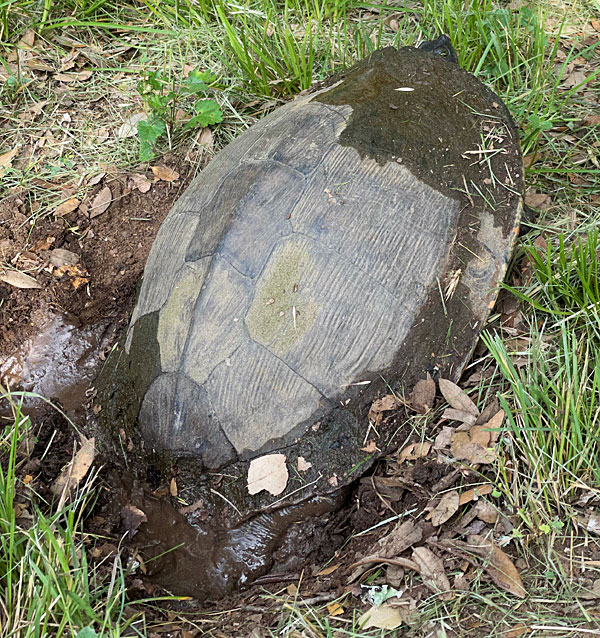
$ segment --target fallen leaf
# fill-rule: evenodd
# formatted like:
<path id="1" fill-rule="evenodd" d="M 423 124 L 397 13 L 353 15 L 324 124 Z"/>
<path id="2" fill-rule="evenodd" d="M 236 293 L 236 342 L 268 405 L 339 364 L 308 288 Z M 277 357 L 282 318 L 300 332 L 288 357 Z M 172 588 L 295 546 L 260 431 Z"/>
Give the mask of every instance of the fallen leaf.
<path id="1" fill-rule="evenodd" d="M 90 220 L 102 214 L 107 210 L 110 205 L 112 201 L 112 194 L 110 188 L 106 185 L 94 198 L 90 207 L 89 212 Z"/>
<path id="2" fill-rule="evenodd" d="M 499 410 L 485 423 L 481 427 L 489 432 L 490 438 L 489 440 L 491 444 L 496 442 L 500 434 L 505 414 L 503 410 Z"/>
<path id="3" fill-rule="evenodd" d="M 451 441 L 451 451 L 455 459 L 467 461 L 474 464 L 486 464 L 493 463 L 496 459 L 496 454 L 494 450 L 483 446 L 479 443 L 472 440 L 469 432 L 455 432 Z"/>
<path id="4" fill-rule="evenodd" d="M 35 43 L 35 31 L 32 29 L 28 29 L 20 39 L 19 38 L 18 44 L 19 48 L 26 49 L 24 50 L 29 50 L 33 48 Z"/>
<path id="5" fill-rule="evenodd" d="M 170 494 L 174 498 L 178 496 L 178 489 L 176 481 L 177 480 L 173 477 L 170 482 L 169 490 Z"/>
<path id="6" fill-rule="evenodd" d="M 498 512 L 496 508 L 487 500 L 483 499 L 483 500 L 478 501 L 475 507 L 475 513 L 477 517 L 480 520 L 488 524 L 492 524 L 496 522 L 498 518 Z"/>
<path id="7" fill-rule="evenodd" d="M 474 535 L 468 538 L 469 549 L 474 553 L 485 560 L 483 567 L 496 585 L 520 598 L 526 598 L 526 592 L 522 580 L 518 571 L 514 564 L 507 554 L 503 552 L 500 548 L 486 540 L 483 537 Z"/>
<path id="8" fill-rule="evenodd" d="M 122 124 L 117 133 L 118 138 L 129 138 L 137 135 L 137 128 L 138 122 L 146 119 L 146 114 L 142 112 L 131 115 L 123 124 Z"/>
<path id="9" fill-rule="evenodd" d="M 360 617 L 358 622 L 360 629 L 365 630 L 370 628 L 395 629 L 401 625 L 405 620 L 405 614 L 403 609 L 388 603 L 378 606 L 374 606 Z"/>
<path id="10" fill-rule="evenodd" d="M 466 492 L 461 493 L 459 500 L 459 506 L 462 506 L 476 499 L 481 496 L 487 495 L 493 491 L 493 486 L 490 484 L 486 484 L 464 491 Z"/>
<path id="11" fill-rule="evenodd" d="M 345 612 L 344 611 L 343 607 L 336 602 L 332 602 L 327 605 L 328 612 L 330 616 L 337 616 L 341 615 Z"/>
<path id="12" fill-rule="evenodd" d="M 531 632 L 531 628 L 523 624 L 518 624 L 509 629 L 502 635 L 506 638 L 517 638 Z"/>
<path id="13" fill-rule="evenodd" d="M 458 491 L 452 491 L 444 494 L 434 511 L 431 521 L 432 525 L 437 527 L 447 521 L 455 514 L 459 507 L 460 496 Z"/>
<path id="14" fill-rule="evenodd" d="M 286 461 L 286 456 L 283 454 L 270 454 L 252 460 L 248 472 L 247 482 L 248 492 L 252 495 L 264 490 L 275 496 L 283 492 L 286 488 L 289 476 Z"/>
<path id="15" fill-rule="evenodd" d="M 392 395 L 387 395 L 374 401 L 373 402 L 369 411 L 368 417 L 370 421 L 377 425 L 382 421 L 382 412 L 396 409 L 399 405 L 397 399 Z"/>
<path id="16" fill-rule="evenodd" d="M 600 536 L 600 512 L 595 511 L 590 514 L 585 526 L 587 531 L 595 534 Z"/>
<path id="17" fill-rule="evenodd" d="M 4 176 L 7 170 L 7 169 L 11 167 L 13 158 L 14 158 L 18 151 L 18 149 L 16 148 L 4 153 L 0 155 L 0 177 Z"/>
<path id="18" fill-rule="evenodd" d="M 204 147 L 205 150 L 210 153 L 214 150 L 214 142 L 212 130 L 208 127 L 204 127 L 202 131 L 198 140 L 199 144 Z"/>
<path id="19" fill-rule="evenodd" d="M 163 166 L 151 166 L 150 168 L 155 176 L 156 180 L 160 180 L 168 182 L 173 182 L 179 178 L 179 173 L 173 169 Z"/>
<path id="20" fill-rule="evenodd" d="M 105 177 L 106 173 L 104 172 L 100 172 L 89 178 L 86 183 L 88 186 L 92 186 L 96 185 Z"/>
<path id="21" fill-rule="evenodd" d="M 442 394 L 451 407 L 456 410 L 474 415 L 475 417 L 479 416 L 479 410 L 473 402 L 461 388 L 449 380 L 443 379 L 439 379 L 439 386 Z"/>
<path id="22" fill-rule="evenodd" d="M 127 504 L 121 508 L 121 523 L 124 529 L 132 536 L 136 533 L 140 525 L 148 520 L 146 514 L 140 509 L 130 504 Z"/>
<path id="23" fill-rule="evenodd" d="M 442 559 L 435 555 L 432 551 L 425 547 L 413 548 L 412 557 L 419 568 L 424 585 L 431 590 L 437 593 L 441 592 L 444 593 L 441 598 L 449 601 L 451 593 L 451 585 L 445 573 Z"/>
<path id="24" fill-rule="evenodd" d="M 293 597 L 296 597 L 298 593 L 298 589 L 295 583 L 290 583 L 286 588 L 287 594 Z"/>
<path id="25" fill-rule="evenodd" d="M 365 447 L 361 448 L 361 451 L 363 451 L 367 453 L 372 454 L 376 453 L 378 450 L 376 443 L 373 439 L 370 439 Z"/>
<path id="26" fill-rule="evenodd" d="M 328 480 L 328 482 L 331 486 L 335 488 L 338 487 L 339 483 L 337 475 L 334 473 Z"/>
<path id="27" fill-rule="evenodd" d="M 62 217 L 67 214 L 76 210 L 79 206 L 81 202 L 78 198 L 73 197 L 65 201 L 58 205 L 55 211 L 55 216 Z"/>
<path id="28" fill-rule="evenodd" d="M 36 279 L 22 272 L 14 270 L 0 271 L 0 281 L 8 284 L 16 288 L 23 289 L 39 289 L 41 286 Z"/>
<path id="29" fill-rule="evenodd" d="M 441 431 L 436 437 L 433 445 L 434 449 L 442 449 L 446 448 L 450 446 L 452 436 L 456 429 L 448 426 L 443 426 Z"/>
<path id="30" fill-rule="evenodd" d="M 297 467 L 298 471 L 302 472 L 306 471 L 312 467 L 312 463 L 308 462 L 304 457 L 300 456 L 299 456 L 297 460 Z"/>
<path id="31" fill-rule="evenodd" d="M 591 126 L 596 126 L 600 125 L 600 115 L 592 114 L 586 116 L 583 121 L 584 125 Z"/>
<path id="32" fill-rule="evenodd" d="M 525 204 L 533 208 L 541 210 L 546 210 L 551 207 L 552 202 L 550 196 L 546 194 L 533 191 L 528 191 L 525 196 Z"/>
<path id="33" fill-rule="evenodd" d="M 410 397 L 410 402 L 413 409 L 418 413 L 425 414 L 432 408 L 435 398 L 436 390 L 435 383 L 428 373 L 427 378 L 417 382 L 412 391 Z"/>
<path id="34" fill-rule="evenodd" d="M 460 410 L 457 410 L 453 408 L 448 408 L 443 411 L 442 417 L 449 420 L 462 422 L 468 425 L 472 425 L 477 421 L 477 416 L 471 413 Z"/>
<path id="35" fill-rule="evenodd" d="M 399 455 L 399 461 L 402 462 L 410 460 L 415 460 L 423 457 L 427 455 L 431 449 L 431 443 L 427 442 L 417 442 L 406 445 L 401 451 Z"/>
<path id="36" fill-rule="evenodd" d="M 81 446 L 70 463 L 64 468 L 52 486 L 52 492 L 56 495 L 60 495 L 62 499 L 83 480 L 90 468 L 94 460 L 96 452 L 95 441 L 93 437 L 89 439 L 82 437 Z"/>
<path id="37" fill-rule="evenodd" d="M 74 265 L 78 263 L 80 258 L 77 254 L 65 249 L 58 248 L 54 249 L 50 252 L 50 263 L 56 267 L 61 267 L 67 265 Z"/>
<path id="38" fill-rule="evenodd" d="M 149 191 L 152 185 L 152 183 L 145 175 L 141 174 L 131 174 L 130 177 L 134 187 L 142 193 L 145 193 Z"/>
<path id="39" fill-rule="evenodd" d="M 337 570 L 340 566 L 341 565 L 337 564 L 323 569 L 316 574 L 318 576 L 326 576 L 331 574 Z"/>

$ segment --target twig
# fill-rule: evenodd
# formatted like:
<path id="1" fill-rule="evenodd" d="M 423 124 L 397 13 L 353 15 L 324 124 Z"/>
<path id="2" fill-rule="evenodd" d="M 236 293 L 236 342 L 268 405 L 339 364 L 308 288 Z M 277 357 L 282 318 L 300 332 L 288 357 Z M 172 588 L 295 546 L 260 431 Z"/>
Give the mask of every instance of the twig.
<path id="1" fill-rule="evenodd" d="M 420 568 L 416 563 L 408 559 L 402 558 L 394 558 L 396 559 L 373 556 L 375 557 L 366 557 L 350 565 L 348 569 L 351 569 L 363 565 L 377 563 L 383 563 L 400 566 L 420 573 Z"/>

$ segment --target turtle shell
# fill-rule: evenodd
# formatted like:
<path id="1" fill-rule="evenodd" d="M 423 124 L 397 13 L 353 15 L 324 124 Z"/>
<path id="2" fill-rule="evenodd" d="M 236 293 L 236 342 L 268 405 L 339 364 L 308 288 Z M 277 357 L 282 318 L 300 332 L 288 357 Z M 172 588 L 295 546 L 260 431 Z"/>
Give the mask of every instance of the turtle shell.
<path id="1" fill-rule="evenodd" d="M 517 229 L 522 206 L 523 172 L 517 131 L 503 102 L 476 78 L 440 56 L 412 48 L 388 48 L 376 52 L 317 91 L 275 110 L 222 149 L 187 189 L 163 222 L 151 251 L 125 341 L 109 362 L 116 394 L 108 394 L 114 410 L 103 411 L 114 423 L 135 422 L 148 447 L 171 459 L 185 459 L 201 472 L 231 466 L 242 474 L 245 461 L 281 449 L 292 466 L 299 455 L 312 464 L 305 483 L 325 488 L 347 481 L 364 458 L 368 405 L 388 387 L 404 392 L 428 372 L 458 379 L 495 299 Z"/>

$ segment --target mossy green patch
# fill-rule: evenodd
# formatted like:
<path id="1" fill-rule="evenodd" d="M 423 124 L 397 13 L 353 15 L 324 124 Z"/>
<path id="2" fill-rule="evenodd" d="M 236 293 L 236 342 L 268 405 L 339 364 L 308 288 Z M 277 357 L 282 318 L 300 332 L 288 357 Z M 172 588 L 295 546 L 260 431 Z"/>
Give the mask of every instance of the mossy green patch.
<path id="1" fill-rule="evenodd" d="M 316 318 L 318 309 L 317 303 L 312 299 L 308 291 L 302 287 L 302 274 L 315 266 L 305 244 L 290 242 L 277 249 L 257 285 L 255 297 L 246 317 L 246 323 L 250 336 L 257 342 L 267 347 L 276 354 L 280 356 L 288 352 L 312 327 Z"/>

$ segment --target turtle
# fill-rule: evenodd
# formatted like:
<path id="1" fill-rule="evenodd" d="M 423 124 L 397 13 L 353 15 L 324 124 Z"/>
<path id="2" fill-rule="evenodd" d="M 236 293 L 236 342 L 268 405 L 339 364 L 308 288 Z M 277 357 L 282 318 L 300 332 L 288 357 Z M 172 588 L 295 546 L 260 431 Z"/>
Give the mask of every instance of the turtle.
<path id="1" fill-rule="evenodd" d="M 502 99 L 459 65 L 446 35 L 422 47 L 382 48 L 306 95 L 275 109 L 218 152 L 177 201 L 160 228 L 149 255 L 129 325 L 97 381 L 103 427 L 131 438 L 140 465 L 176 479 L 179 500 L 193 505 L 179 513 L 163 500 L 139 496 L 147 521 L 137 533 L 163 557 L 153 562 L 156 580 L 175 592 L 200 598 L 223 594 L 265 572 L 271 551 L 292 522 L 336 510 L 345 487 L 371 465 L 394 433 L 384 423 L 373 431 L 367 415 L 372 401 L 392 390 L 401 396 L 428 374 L 458 381 L 496 298 L 518 230 L 523 203 L 523 165 L 517 129 Z M 258 465 L 259 483 L 248 477 Z M 168 543 L 180 548 L 165 554 Z M 276 486 L 260 482 L 275 477 Z"/>

